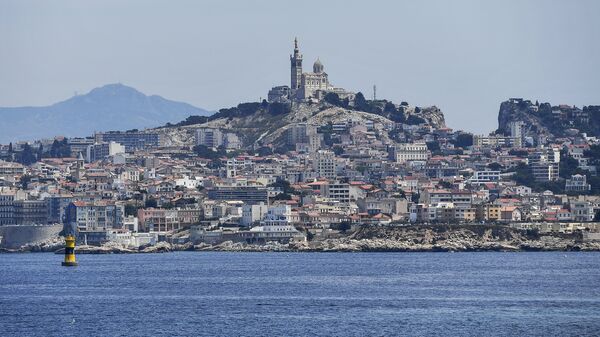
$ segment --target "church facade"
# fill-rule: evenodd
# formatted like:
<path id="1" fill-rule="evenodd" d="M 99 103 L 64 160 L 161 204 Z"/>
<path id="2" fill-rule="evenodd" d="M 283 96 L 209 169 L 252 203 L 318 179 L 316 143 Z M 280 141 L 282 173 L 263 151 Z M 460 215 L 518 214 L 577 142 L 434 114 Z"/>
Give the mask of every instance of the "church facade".
<path id="1" fill-rule="evenodd" d="M 328 75 L 324 70 L 322 62 L 317 58 L 313 65 L 313 72 L 308 72 L 304 73 L 302 65 L 304 56 L 300 53 L 297 39 L 295 39 L 293 53 L 290 57 L 290 86 L 278 86 L 271 89 L 268 94 L 268 100 L 271 102 L 278 102 L 297 101 L 320 100 L 329 92 L 334 92 L 343 97 L 353 94 L 340 88 L 336 88 L 329 83 Z"/>

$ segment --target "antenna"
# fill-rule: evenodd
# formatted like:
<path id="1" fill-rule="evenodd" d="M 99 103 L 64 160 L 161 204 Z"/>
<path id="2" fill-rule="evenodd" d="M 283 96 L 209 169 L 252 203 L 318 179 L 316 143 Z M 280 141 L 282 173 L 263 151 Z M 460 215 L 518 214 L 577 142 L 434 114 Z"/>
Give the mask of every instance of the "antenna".
<path id="1" fill-rule="evenodd" d="M 373 85 L 373 101 L 376 101 L 376 85 Z"/>

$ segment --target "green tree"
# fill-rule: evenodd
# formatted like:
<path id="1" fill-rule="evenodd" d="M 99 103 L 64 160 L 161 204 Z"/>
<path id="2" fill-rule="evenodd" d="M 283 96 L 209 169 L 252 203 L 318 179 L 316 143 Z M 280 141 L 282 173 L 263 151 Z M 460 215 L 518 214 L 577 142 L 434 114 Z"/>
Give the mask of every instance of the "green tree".
<path id="1" fill-rule="evenodd" d="M 358 92 L 355 96 L 354 101 L 354 106 L 356 110 L 370 112 L 370 107 L 362 92 Z"/>
<path id="2" fill-rule="evenodd" d="M 473 144 L 473 135 L 468 133 L 462 133 L 457 136 L 457 138 L 455 144 L 455 146 L 463 148 L 474 145 Z"/>
<path id="3" fill-rule="evenodd" d="M 432 152 L 434 154 L 439 154 L 441 150 L 439 143 L 436 141 L 432 142 L 428 142 L 426 143 L 428 150 Z"/>
<path id="4" fill-rule="evenodd" d="M 32 178 L 30 175 L 22 175 L 19 182 L 22 189 L 27 189 L 28 185 Z"/>
<path id="5" fill-rule="evenodd" d="M 195 153 L 200 157 L 208 159 L 215 159 L 219 158 L 219 153 L 204 145 L 197 145 L 193 147 L 194 154 Z"/>
<path id="6" fill-rule="evenodd" d="M 135 205 L 127 203 L 125 206 L 125 215 L 128 216 L 137 216 L 137 213 L 138 207 L 135 206 Z"/>
<path id="7" fill-rule="evenodd" d="M 343 148 L 340 146 L 334 146 L 332 149 L 336 156 L 339 156 L 343 154 L 344 152 Z"/>
<path id="8" fill-rule="evenodd" d="M 342 106 L 342 102 L 338 94 L 337 93 L 329 92 L 327 93 L 326 93 L 324 97 L 324 101 L 335 106 Z"/>
<path id="9" fill-rule="evenodd" d="M 348 221 L 342 221 L 339 225 L 339 230 L 343 232 L 346 232 L 351 229 L 351 223 Z"/>
<path id="10" fill-rule="evenodd" d="M 17 161 L 22 164 L 25 165 L 30 165 L 36 162 L 37 160 L 36 155 L 30 145 L 26 143 L 23 147 L 22 151 L 17 155 Z"/>
<path id="11" fill-rule="evenodd" d="M 157 206 L 157 201 L 153 198 L 148 198 L 145 202 L 145 208 L 156 208 Z"/>
<path id="12" fill-rule="evenodd" d="M 496 162 L 493 162 L 487 165 L 487 167 L 491 170 L 496 171 L 500 171 L 502 169 L 502 165 Z"/>
<path id="13" fill-rule="evenodd" d="M 273 154 L 273 150 L 269 147 L 263 146 L 264 147 L 260 147 L 257 151 L 257 155 L 262 157 L 271 155 Z"/>
<path id="14" fill-rule="evenodd" d="M 426 123 L 426 120 L 418 116 L 414 115 L 411 115 L 407 118 L 406 122 L 407 124 L 412 125 L 416 125 Z"/>
<path id="15" fill-rule="evenodd" d="M 43 146 L 44 145 L 40 144 L 36 152 L 36 161 L 38 161 L 42 159 L 43 155 L 44 151 L 43 153 Z"/>

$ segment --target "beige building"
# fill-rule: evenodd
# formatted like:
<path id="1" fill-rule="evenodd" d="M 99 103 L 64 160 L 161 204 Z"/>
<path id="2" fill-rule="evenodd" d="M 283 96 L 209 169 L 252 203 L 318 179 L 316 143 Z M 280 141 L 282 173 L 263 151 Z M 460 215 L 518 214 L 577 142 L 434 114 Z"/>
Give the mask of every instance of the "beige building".
<path id="1" fill-rule="evenodd" d="M 402 143 L 394 146 L 392 150 L 392 156 L 394 160 L 398 163 L 405 163 L 413 161 L 427 161 L 430 157 L 430 152 L 427 147 L 426 143 Z"/>

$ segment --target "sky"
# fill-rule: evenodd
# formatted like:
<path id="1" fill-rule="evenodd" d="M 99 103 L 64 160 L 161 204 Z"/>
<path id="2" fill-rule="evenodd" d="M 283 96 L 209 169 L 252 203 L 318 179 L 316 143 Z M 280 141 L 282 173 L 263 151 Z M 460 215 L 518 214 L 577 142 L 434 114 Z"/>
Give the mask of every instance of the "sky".
<path id="1" fill-rule="evenodd" d="M 116 0 L 92 1 L 58 1 L 0 0 L 0 106 L 38 106 L 51 104 L 109 83 L 123 83 L 144 92 L 214 110 L 264 98 L 271 86 L 289 84 L 289 55 L 292 51 L 294 37 L 298 38 L 301 52 L 304 56 L 304 71 L 312 71 L 312 64 L 319 56 L 333 85 L 372 96 L 373 85 L 377 85 L 377 97 L 418 106 L 436 105 L 444 112 L 448 127 L 484 134 L 495 130 L 500 102 L 513 96 L 555 104 L 600 105 L 600 1 L 585 0 L 419 1 L 312 1 L 226 1 L 138 1 Z"/>

